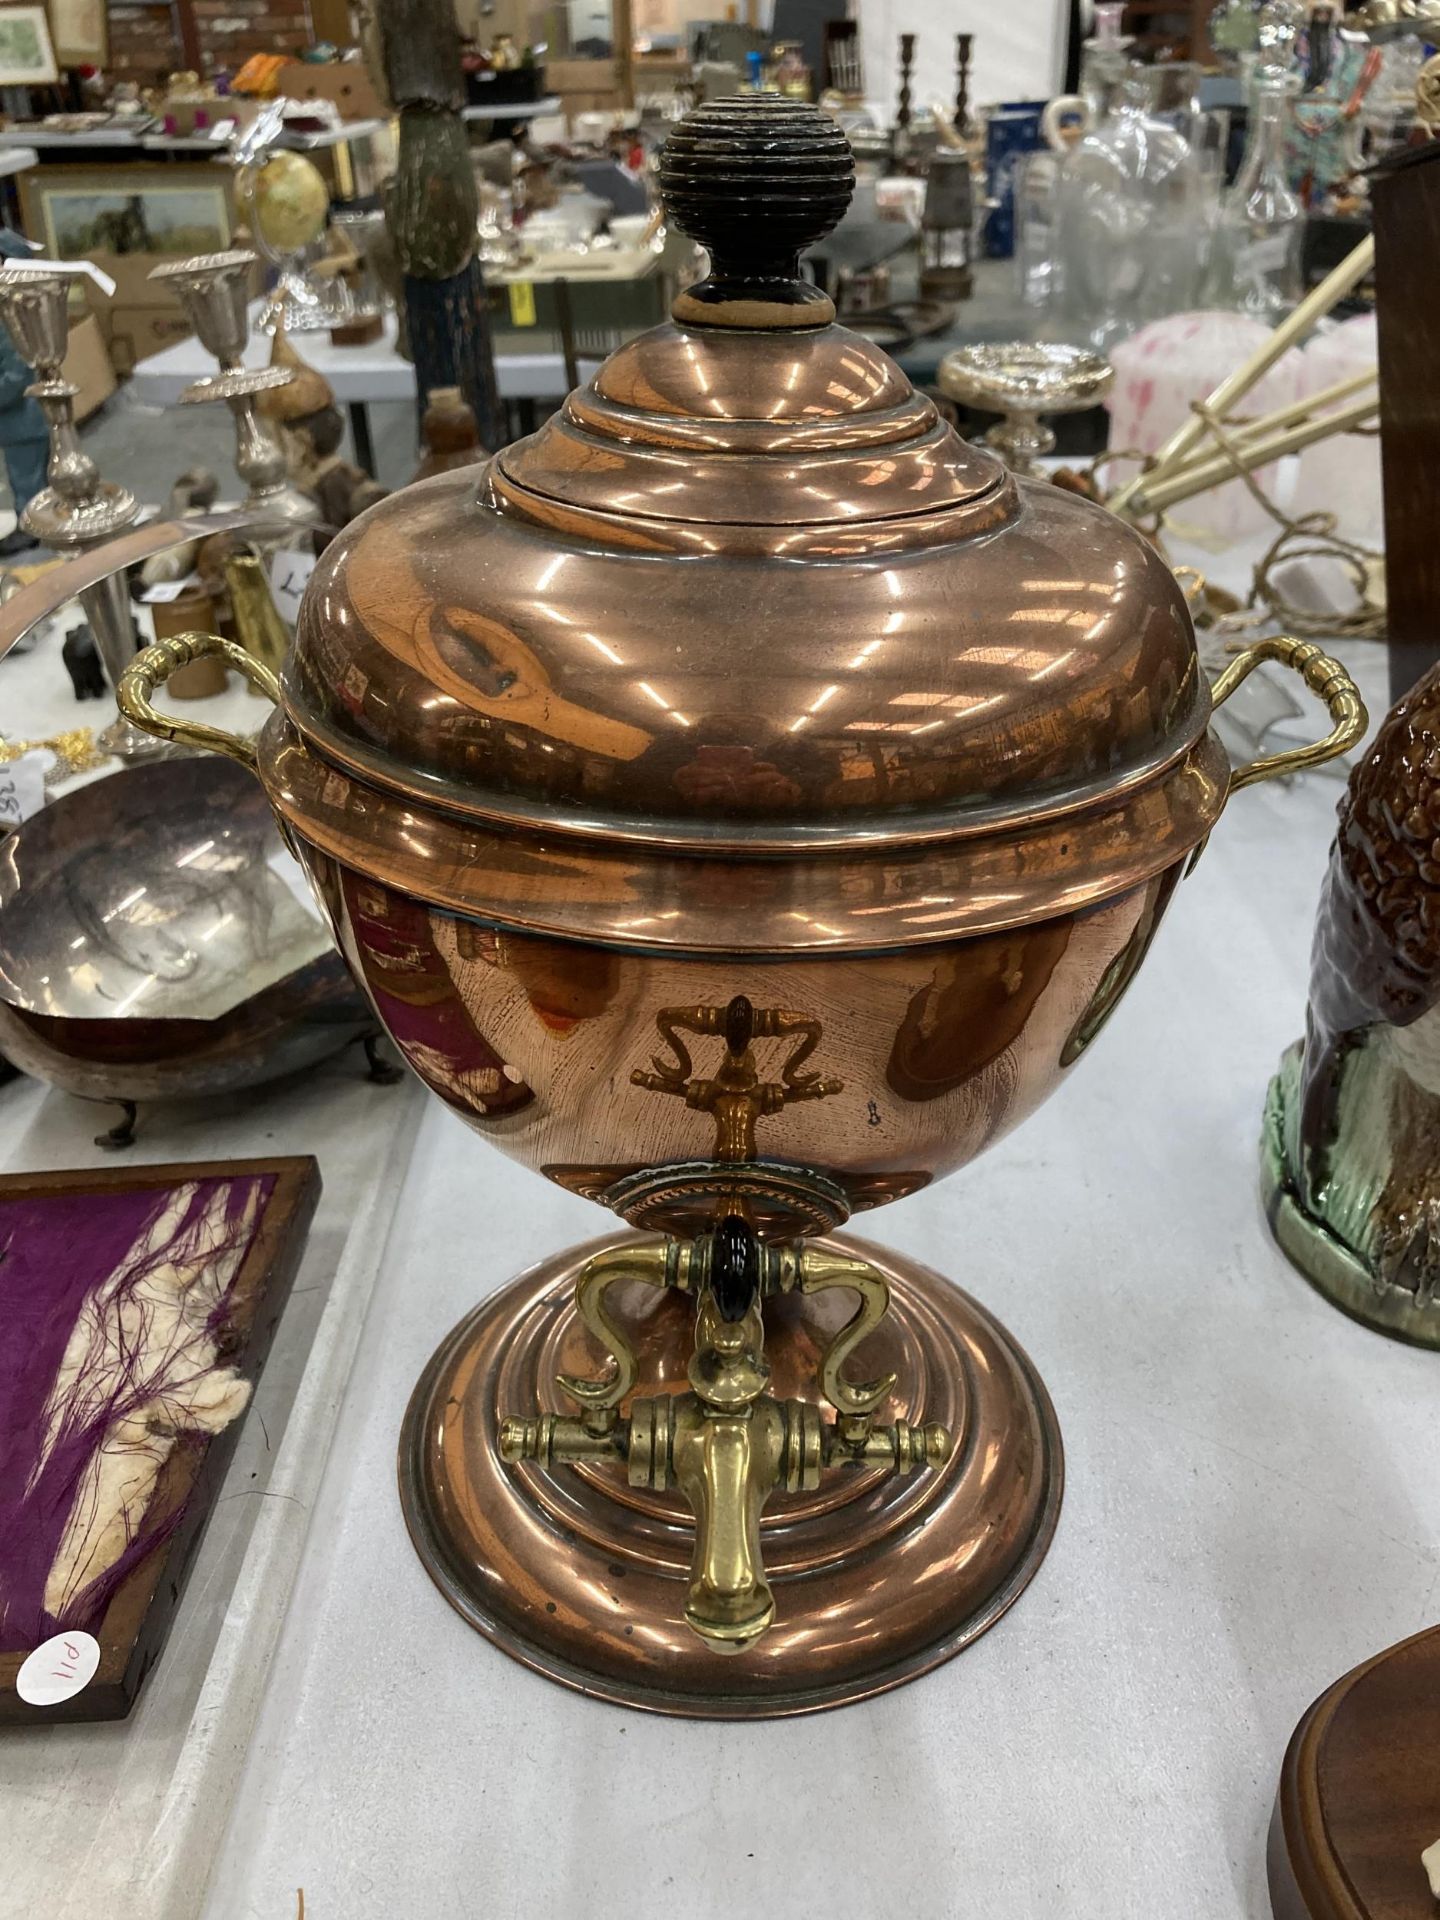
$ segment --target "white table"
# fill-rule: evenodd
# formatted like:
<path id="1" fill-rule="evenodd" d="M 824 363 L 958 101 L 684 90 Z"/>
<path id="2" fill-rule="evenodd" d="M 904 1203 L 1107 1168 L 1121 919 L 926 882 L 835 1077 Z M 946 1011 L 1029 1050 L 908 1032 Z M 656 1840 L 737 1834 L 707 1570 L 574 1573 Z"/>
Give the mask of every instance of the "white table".
<path id="1" fill-rule="evenodd" d="M 26 126 L 17 130 L 0 131 L 0 149 L 30 153 L 13 171 L 38 163 L 37 149 L 56 151 L 101 148 L 134 148 L 154 152 L 195 152 L 211 150 L 221 159 L 230 158 L 226 142 L 203 135 L 186 136 L 170 135 L 152 128 L 142 131 L 120 127 L 80 131 Z M 286 128 L 278 135 L 276 144 L 295 151 L 314 151 L 369 137 L 386 126 L 384 119 L 372 117 L 342 123 L 336 127 L 309 132 Z"/>
<path id="2" fill-rule="evenodd" d="M 120 128 L 80 131 L 64 131 L 26 125 L 23 129 L 0 131 L 0 149 L 15 150 L 62 150 L 70 147 L 79 150 L 100 147 L 119 148 L 140 146 L 142 136 L 133 130 Z M 33 158 L 26 165 L 35 164 Z"/>
<path id="3" fill-rule="evenodd" d="M 468 122 L 511 122 L 558 114 L 564 110 L 562 97 L 551 95 L 532 102 L 503 103 L 499 104 L 471 103 L 462 108 L 461 118 Z"/>
<path id="4" fill-rule="evenodd" d="M 324 1189 L 288 1304 L 163 1653 L 127 1722 L 0 1732 L 0 1915 L 87 1916 L 99 1911 L 138 1917 L 168 1910 L 194 1918 L 209 1861 L 212 1810 L 228 1805 L 276 1635 L 403 1178 L 424 1098 L 416 1081 L 372 1085 L 358 1047 L 289 1080 L 217 1101 L 142 1102 L 136 1143 L 119 1156 L 94 1144 L 118 1111 L 19 1079 L 0 1086 L 0 1173 L 314 1153 Z M 0 729 L 33 738 L 107 718 L 101 702 L 74 703 L 59 655 L 63 624 L 57 620 L 29 653 L 0 660 Z M 253 729 L 259 707 L 233 679 L 229 692 L 198 704 L 210 721 Z"/>

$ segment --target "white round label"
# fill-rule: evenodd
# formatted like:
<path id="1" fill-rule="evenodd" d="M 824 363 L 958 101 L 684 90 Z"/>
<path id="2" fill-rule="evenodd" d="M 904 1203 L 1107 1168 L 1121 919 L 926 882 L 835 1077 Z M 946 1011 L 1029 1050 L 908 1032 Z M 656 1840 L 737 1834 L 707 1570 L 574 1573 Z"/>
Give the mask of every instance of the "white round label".
<path id="1" fill-rule="evenodd" d="M 94 1636 L 85 1632 L 65 1632 L 54 1636 L 32 1651 L 21 1666 L 15 1682 L 18 1695 L 29 1704 L 43 1706 L 59 1704 L 78 1694 L 93 1678 L 99 1664 L 100 1646 Z"/>

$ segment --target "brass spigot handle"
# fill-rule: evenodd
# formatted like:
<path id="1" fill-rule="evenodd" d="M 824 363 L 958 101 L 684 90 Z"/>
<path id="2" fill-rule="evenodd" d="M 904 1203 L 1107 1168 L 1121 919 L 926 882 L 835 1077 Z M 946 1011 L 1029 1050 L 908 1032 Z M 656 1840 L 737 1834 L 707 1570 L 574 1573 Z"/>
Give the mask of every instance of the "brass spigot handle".
<path id="1" fill-rule="evenodd" d="M 235 643 L 210 633 L 188 632 L 153 643 L 138 653 L 123 674 L 116 691 L 117 705 L 128 720 L 148 734 L 198 750 L 222 753 L 254 773 L 258 763 L 254 739 L 201 722 L 167 715 L 154 708 L 150 697 L 175 671 L 202 658 L 219 656 L 278 707 L 282 693 L 276 675 Z"/>
<path id="2" fill-rule="evenodd" d="M 687 1623 L 718 1654 L 738 1653 L 757 1639 L 773 1621 L 776 1603 L 762 1565 L 760 1513 L 774 1482 L 774 1461 L 783 1449 L 783 1414 L 774 1402 L 761 1402 L 739 1417 L 710 1415 L 697 1408 L 680 1409 L 674 1442 L 676 1482 L 695 1516 L 696 1539 L 685 1611 Z"/>
<path id="3" fill-rule="evenodd" d="M 1220 706 L 1260 664 L 1269 660 L 1300 673 L 1307 687 L 1324 701 L 1333 723 L 1331 732 L 1318 742 L 1254 760 L 1233 771 L 1229 784 L 1232 792 L 1258 782 L 1316 766 L 1347 751 L 1363 736 L 1369 720 L 1360 692 L 1347 670 L 1314 643 L 1284 636 L 1271 636 L 1237 649 L 1237 656 L 1212 687 L 1212 709 Z"/>

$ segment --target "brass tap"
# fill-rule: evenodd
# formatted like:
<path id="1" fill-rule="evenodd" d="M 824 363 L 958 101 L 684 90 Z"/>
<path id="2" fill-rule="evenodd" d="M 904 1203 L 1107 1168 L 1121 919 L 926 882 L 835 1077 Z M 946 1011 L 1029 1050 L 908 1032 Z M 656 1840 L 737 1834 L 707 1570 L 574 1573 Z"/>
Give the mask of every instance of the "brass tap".
<path id="1" fill-rule="evenodd" d="M 605 1252 L 591 1262 L 577 1284 L 577 1308 L 584 1322 L 615 1358 L 615 1370 L 604 1383 L 560 1377 L 563 1389 L 585 1406 L 584 1414 L 501 1421 L 500 1450 L 507 1462 L 532 1461 L 544 1467 L 607 1459 L 624 1463 L 631 1486 L 662 1491 L 673 1486 L 684 1496 L 696 1520 L 696 1540 L 685 1611 L 688 1624 L 717 1654 L 742 1652 L 770 1625 L 776 1608 L 761 1554 L 760 1515 L 775 1488 L 791 1493 L 816 1490 L 827 1467 L 882 1467 L 903 1474 L 948 1460 L 953 1440 L 943 1425 L 875 1425 L 872 1413 L 894 1386 L 894 1375 L 858 1385 L 841 1378 L 840 1363 L 889 1306 L 885 1283 L 866 1262 L 822 1249 L 763 1246 L 745 1221 L 733 1215 L 696 1243 L 659 1242 Z M 840 1285 L 860 1291 L 862 1307 L 832 1343 L 820 1366 L 822 1390 L 837 1410 L 833 1421 L 807 1400 L 778 1400 L 769 1393 L 761 1302 L 769 1295 Z M 605 1308 L 604 1291 L 622 1276 L 697 1294 L 695 1346 L 688 1370 L 690 1391 L 635 1399 L 625 1419 L 617 1409 L 636 1377 L 635 1356 Z"/>

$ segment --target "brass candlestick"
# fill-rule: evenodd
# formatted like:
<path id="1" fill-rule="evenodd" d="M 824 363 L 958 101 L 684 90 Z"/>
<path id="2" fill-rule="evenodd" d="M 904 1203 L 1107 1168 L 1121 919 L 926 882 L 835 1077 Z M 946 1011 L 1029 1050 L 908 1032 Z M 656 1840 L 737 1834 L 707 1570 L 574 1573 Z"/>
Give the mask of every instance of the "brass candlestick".
<path id="1" fill-rule="evenodd" d="M 26 392 L 44 412 L 49 432 L 47 486 L 31 500 L 20 517 L 23 527 L 45 545 L 60 552 L 79 553 L 106 542 L 133 525 L 140 512 L 139 502 L 126 488 L 101 479 L 95 463 L 80 446 L 73 410 L 78 389 L 61 372 L 68 344 L 69 274 L 30 269 L 22 265 L 0 271 L 0 316 L 19 355 L 37 376 Z M 123 572 L 81 590 L 79 594 L 107 680 L 113 692 L 136 652 L 137 638 Z M 151 761 L 175 750 L 138 729 L 118 713 L 97 739 L 100 750 L 128 761 Z"/>

